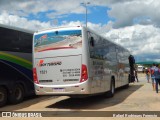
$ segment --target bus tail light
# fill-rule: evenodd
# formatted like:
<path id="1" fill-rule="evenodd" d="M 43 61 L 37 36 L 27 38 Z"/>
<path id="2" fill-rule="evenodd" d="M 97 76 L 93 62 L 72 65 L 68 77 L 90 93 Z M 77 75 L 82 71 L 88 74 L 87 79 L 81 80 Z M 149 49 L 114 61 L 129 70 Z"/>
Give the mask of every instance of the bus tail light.
<path id="1" fill-rule="evenodd" d="M 36 68 L 33 68 L 33 75 L 34 83 L 39 84 L 38 78 L 37 75 Z"/>
<path id="2" fill-rule="evenodd" d="M 87 66 L 83 64 L 82 65 L 81 74 L 81 78 L 80 82 L 83 82 L 87 80 L 88 78 Z"/>

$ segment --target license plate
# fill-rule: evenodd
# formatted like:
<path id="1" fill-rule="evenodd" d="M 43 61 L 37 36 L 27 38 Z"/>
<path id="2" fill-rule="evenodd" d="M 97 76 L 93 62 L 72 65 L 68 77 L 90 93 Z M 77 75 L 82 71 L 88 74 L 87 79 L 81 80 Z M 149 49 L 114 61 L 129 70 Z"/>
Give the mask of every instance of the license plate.
<path id="1" fill-rule="evenodd" d="M 63 88 L 53 88 L 53 91 L 56 92 L 64 92 L 66 90 Z"/>

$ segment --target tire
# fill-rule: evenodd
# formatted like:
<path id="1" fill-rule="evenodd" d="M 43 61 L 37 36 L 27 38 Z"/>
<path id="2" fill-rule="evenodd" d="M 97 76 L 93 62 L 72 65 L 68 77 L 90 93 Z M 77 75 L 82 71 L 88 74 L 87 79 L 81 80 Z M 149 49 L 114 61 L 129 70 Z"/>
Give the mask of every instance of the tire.
<path id="1" fill-rule="evenodd" d="M 110 91 L 108 93 L 108 97 L 113 97 L 115 93 L 115 83 L 113 79 L 111 81 L 110 87 Z"/>
<path id="2" fill-rule="evenodd" d="M 4 106 L 7 102 L 7 91 L 4 87 L 0 87 L 0 107 Z"/>
<path id="3" fill-rule="evenodd" d="M 110 89 L 107 93 L 106 91 L 103 96 L 108 98 L 109 97 L 113 97 L 115 92 L 115 83 L 113 79 L 112 78 L 110 85 Z"/>
<path id="4" fill-rule="evenodd" d="M 9 100 L 11 104 L 16 104 L 22 102 L 24 98 L 24 89 L 22 85 L 18 84 L 17 83 L 9 97 Z"/>

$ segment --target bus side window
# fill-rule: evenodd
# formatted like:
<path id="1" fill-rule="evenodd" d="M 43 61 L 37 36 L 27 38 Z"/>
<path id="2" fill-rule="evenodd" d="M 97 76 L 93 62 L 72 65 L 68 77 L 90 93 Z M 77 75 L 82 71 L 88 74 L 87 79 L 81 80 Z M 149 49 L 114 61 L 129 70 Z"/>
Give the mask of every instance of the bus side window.
<path id="1" fill-rule="evenodd" d="M 94 46 L 94 38 L 92 37 L 90 37 L 90 44 L 93 48 Z"/>

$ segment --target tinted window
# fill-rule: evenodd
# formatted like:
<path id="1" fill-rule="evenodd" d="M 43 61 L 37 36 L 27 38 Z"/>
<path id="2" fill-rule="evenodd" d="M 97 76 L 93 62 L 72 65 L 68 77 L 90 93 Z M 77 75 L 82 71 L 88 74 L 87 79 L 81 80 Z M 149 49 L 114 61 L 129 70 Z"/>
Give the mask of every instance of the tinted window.
<path id="1" fill-rule="evenodd" d="M 2 51 L 6 51 L 21 52 L 32 52 L 32 34 L 20 32 L 20 31 L 13 30 L 5 28 L 0 28 L 0 50 Z"/>
<path id="2" fill-rule="evenodd" d="M 31 54 L 32 50 L 32 39 L 33 35 L 28 33 L 19 32 L 19 42 L 18 40 L 16 44 L 18 45 L 16 46 L 20 46 L 18 47 L 22 50 L 20 51 L 26 52 L 30 52 Z"/>

